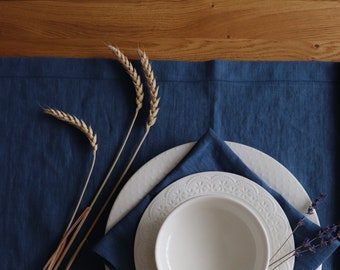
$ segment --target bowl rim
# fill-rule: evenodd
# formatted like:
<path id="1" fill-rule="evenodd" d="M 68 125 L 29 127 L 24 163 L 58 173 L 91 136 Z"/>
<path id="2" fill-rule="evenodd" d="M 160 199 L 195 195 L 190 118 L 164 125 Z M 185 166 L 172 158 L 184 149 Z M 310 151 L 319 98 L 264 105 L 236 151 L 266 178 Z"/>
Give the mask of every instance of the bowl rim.
<path id="1" fill-rule="evenodd" d="M 172 210 L 172 212 L 166 217 L 161 226 L 157 234 L 155 246 L 154 251 L 154 256 L 156 264 L 158 270 L 169 270 L 171 269 L 162 267 L 163 263 L 160 261 L 159 248 L 161 244 L 162 240 L 162 235 L 163 235 L 167 225 L 173 218 L 175 216 L 184 209 L 198 202 L 203 200 L 214 199 L 222 200 L 231 202 L 238 205 L 246 210 L 254 220 L 256 220 L 258 227 L 263 235 L 262 240 L 264 240 L 263 248 L 264 248 L 263 252 L 264 256 L 264 260 L 266 264 L 264 269 L 268 269 L 270 252 L 269 242 L 268 235 L 265 229 L 263 222 L 258 218 L 258 214 L 248 205 L 243 201 L 235 196 L 231 196 L 220 194 L 207 194 L 205 195 L 199 195 L 189 199 L 183 202 Z"/>

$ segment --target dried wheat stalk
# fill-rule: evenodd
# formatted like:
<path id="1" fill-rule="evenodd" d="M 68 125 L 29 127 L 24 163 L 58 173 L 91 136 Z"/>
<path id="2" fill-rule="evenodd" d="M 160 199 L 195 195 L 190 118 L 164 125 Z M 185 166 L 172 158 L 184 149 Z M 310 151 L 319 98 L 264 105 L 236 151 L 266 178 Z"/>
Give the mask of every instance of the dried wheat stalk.
<path id="1" fill-rule="evenodd" d="M 56 250 L 52 255 L 46 264 L 44 269 L 49 269 L 47 270 L 53 269 L 65 247 L 66 242 L 67 238 L 71 232 L 75 229 L 72 225 L 79 208 L 82 200 L 85 193 L 92 174 L 96 159 L 96 154 L 98 147 L 97 141 L 97 137 L 94 133 L 91 127 L 86 124 L 83 120 L 79 120 L 78 118 L 74 116 L 59 110 L 48 108 L 43 110 L 45 113 L 50 115 L 79 129 L 89 140 L 93 150 L 93 155 L 91 167 L 79 198 L 76 206 L 73 212 L 70 220 L 68 224 L 61 240 Z M 86 212 L 89 210 L 87 209 L 80 215 L 86 219 L 87 215 Z"/>
<path id="2" fill-rule="evenodd" d="M 117 190 L 138 153 L 147 136 L 149 132 L 151 127 L 156 123 L 159 107 L 158 107 L 160 99 L 158 96 L 158 91 L 159 87 L 157 86 L 153 71 L 149 62 L 148 58 L 145 53 L 138 49 L 138 53 L 141 59 L 142 64 L 145 77 L 147 81 L 148 86 L 150 95 L 150 110 L 148 119 L 146 124 L 146 128 L 145 132 L 136 149 L 133 155 L 121 176 L 116 183 L 111 192 L 109 196 L 106 200 L 104 204 L 101 208 L 94 221 L 81 242 L 78 246 L 75 252 L 66 266 L 66 270 L 69 270 L 77 256 L 93 230 L 102 215 L 114 196 Z"/>
<path id="3" fill-rule="evenodd" d="M 142 108 L 144 96 L 143 85 L 141 82 L 141 79 L 136 70 L 128 59 L 118 48 L 108 44 L 108 48 L 114 53 L 118 60 L 127 72 L 133 82 L 135 90 L 136 98 L 136 105 L 135 114 L 130 124 L 130 126 L 123 142 L 118 152 L 118 153 L 111 166 L 97 193 L 92 201 L 91 206 L 93 207 L 106 184 L 122 153 L 128 140 L 140 110 Z"/>
<path id="4" fill-rule="evenodd" d="M 80 120 L 76 117 L 60 110 L 48 108 L 43 110 L 45 113 L 50 115 L 75 127 L 81 131 L 88 139 L 89 140 L 93 150 L 93 157 L 92 162 L 89 173 L 86 180 L 81 194 L 71 218 L 67 227 L 66 231 L 68 230 L 73 222 L 73 221 L 78 210 L 81 202 L 84 195 L 89 182 L 90 178 L 92 174 L 96 159 L 96 154 L 98 147 L 97 141 L 97 137 L 94 133 L 91 127 L 86 124 L 83 120 Z"/>
<path id="5" fill-rule="evenodd" d="M 120 63 L 124 68 L 130 77 L 134 85 L 136 96 L 136 105 L 135 114 L 133 118 L 128 131 L 115 159 L 114 160 L 106 176 L 94 197 L 89 207 L 92 209 L 99 197 L 102 191 L 106 185 L 113 170 L 114 169 L 129 138 L 134 125 L 139 113 L 140 109 L 142 108 L 144 96 L 143 85 L 141 79 L 136 70 L 126 56 L 117 48 L 111 45 L 108 45 L 109 49 L 114 53 Z M 71 245 L 75 239 L 77 232 L 73 235 L 56 265 L 58 267 L 61 263 Z M 83 245 L 84 244 L 80 244 L 74 255 L 74 258 L 71 263 L 72 264 L 75 258 Z M 79 225 L 79 229 L 82 227 L 86 220 L 84 219 Z M 91 226 L 90 231 L 88 235 L 92 232 Z M 103 214 L 100 211 L 99 215 Z M 87 236 L 83 239 L 87 239 Z M 93 222 L 96 223 L 97 221 Z"/>

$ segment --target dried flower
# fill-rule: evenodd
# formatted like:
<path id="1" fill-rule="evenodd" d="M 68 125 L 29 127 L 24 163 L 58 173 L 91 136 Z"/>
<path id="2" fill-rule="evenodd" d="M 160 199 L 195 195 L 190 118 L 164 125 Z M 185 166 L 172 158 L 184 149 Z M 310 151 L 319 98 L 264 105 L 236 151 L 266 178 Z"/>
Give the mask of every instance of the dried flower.
<path id="1" fill-rule="evenodd" d="M 294 255 L 295 257 L 299 257 L 302 256 L 301 251 L 299 250 L 295 250 Z"/>
<path id="2" fill-rule="evenodd" d="M 273 270 L 275 269 L 288 260 L 293 257 L 299 257 L 306 253 L 316 253 L 318 248 L 326 247 L 332 243 L 337 239 L 339 239 L 340 235 L 339 230 L 339 225 L 334 225 L 328 226 L 324 229 L 319 231 L 315 237 L 311 239 L 309 238 L 304 239 L 300 246 L 297 247 L 283 256 L 278 259 L 274 261 L 273 260 L 278 253 L 287 242 L 290 237 L 292 237 L 298 228 L 304 225 L 306 216 L 303 216 L 298 222 L 296 226 L 292 232 L 289 236 L 280 247 L 277 252 L 273 255 L 270 261 L 269 267 Z M 326 197 L 326 195 L 322 194 L 317 198 L 315 199 L 307 209 L 306 215 L 314 214 L 315 210 Z"/>
<path id="3" fill-rule="evenodd" d="M 308 206 L 307 213 L 305 214 L 310 215 L 314 214 L 315 211 L 320 204 L 326 197 L 326 195 L 324 194 L 320 194 L 319 197 L 316 198 L 309 207 Z"/>
<path id="4" fill-rule="evenodd" d="M 303 241 L 302 246 L 302 247 L 307 248 L 309 248 L 311 245 L 311 240 L 308 238 L 307 238 Z"/>
<path id="5" fill-rule="evenodd" d="M 56 263 L 60 257 L 60 254 L 64 251 L 66 243 L 67 237 L 74 232 L 76 228 L 76 224 L 80 222 L 82 218 L 86 219 L 89 209 L 85 209 L 78 219 L 79 220 L 74 221 L 85 193 L 91 177 L 94 167 L 96 160 L 96 154 L 98 147 L 97 141 L 97 137 L 94 133 L 91 127 L 87 125 L 84 121 L 74 116 L 59 110 L 48 108 L 43 110 L 45 113 L 50 115 L 79 129 L 88 139 L 92 147 L 93 152 L 92 163 L 86 180 L 83 187 L 82 191 L 72 215 L 70 220 L 65 230 L 62 238 L 56 250 L 45 265 L 43 269 L 53 269 Z"/>
<path id="6" fill-rule="evenodd" d="M 138 52 L 140 55 L 144 73 L 148 86 L 150 94 L 150 104 L 149 117 L 146 123 L 146 128 L 145 132 L 122 174 L 113 187 L 108 197 L 100 209 L 93 222 L 67 264 L 65 270 L 70 269 L 75 259 L 91 233 L 99 219 L 102 215 L 112 199 L 130 167 L 146 138 L 151 128 L 156 123 L 157 115 L 159 110 L 158 106 L 159 102 L 158 93 L 158 89 L 151 66 L 145 53 L 140 54 L 140 49 Z M 127 135 L 119 152 L 115 160 L 102 184 L 90 205 L 91 209 L 94 206 L 101 191 L 109 177 L 128 138 L 142 104 L 142 100 L 144 96 L 143 89 L 139 76 L 126 57 L 116 48 L 112 46 L 108 46 L 115 54 L 120 62 L 127 71 L 134 83 L 136 94 L 137 105 L 135 115 Z M 65 252 L 59 257 L 61 258 L 56 265 L 59 266 L 66 254 Z M 82 227 L 85 220 L 82 220 L 77 229 Z M 74 240 L 73 236 L 68 243 L 71 244 Z M 68 248 L 66 246 L 65 251 L 67 252 Z M 73 234 L 77 235 L 78 231 Z"/>
<path id="7" fill-rule="evenodd" d="M 277 260 L 276 260 L 269 265 L 270 269 L 274 270 L 288 260 L 293 257 L 300 257 L 307 253 L 316 253 L 318 248 L 326 247 L 327 246 L 334 242 L 338 237 L 339 239 L 339 226 L 337 225 L 331 225 L 333 226 L 329 226 L 322 230 L 318 232 L 316 236 L 313 239 L 307 238 L 303 241 L 301 245 L 296 248 L 293 251 L 289 252 Z"/>
<path id="8" fill-rule="evenodd" d="M 296 226 L 298 228 L 302 226 L 304 226 L 305 222 L 303 217 L 302 219 L 300 219 Z"/>

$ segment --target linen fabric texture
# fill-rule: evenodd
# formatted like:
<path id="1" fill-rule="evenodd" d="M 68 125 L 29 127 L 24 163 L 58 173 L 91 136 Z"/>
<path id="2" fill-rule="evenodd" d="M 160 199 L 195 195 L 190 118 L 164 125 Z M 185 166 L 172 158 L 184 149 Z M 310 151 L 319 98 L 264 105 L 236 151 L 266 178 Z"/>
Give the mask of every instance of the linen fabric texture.
<path id="1" fill-rule="evenodd" d="M 81 205 L 81 211 L 89 204 L 108 170 L 122 142 L 135 110 L 135 96 L 132 82 L 118 62 L 110 59 L 20 58 L 0 58 L 0 156 L 2 161 L 0 165 L 0 233 L 1 269 L 41 269 L 56 247 L 75 207 L 91 163 L 92 150 L 85 136 L 75 129 L 43 113 L 42 109 L 48 107 L 59 109 L 76 116 L 91 125 L 98 138 L 97 160 L 88 190 Z M 339 116 L 338 112 L 340 67 L 339 63 L 297 62 L 243 62 L 221 61 L 197 62 L 151 61 L 159 88 L 160 109 L 157 119 L 124 181 L 150 159 L 168 149 L 187 142 L 200 141 L 195 149 L 208 140 L 210 149 L 222 156 L 233 156 L 226 147 L 219 144 L 224 140 L 238 142 L 258 149 L 274 158 L 287 168 L 299 180 L 313 201 L 321 192 L 328 195 L 318 210 L 322 228 L 339 220 L 339 147 Z M 104 236 L 104 230 L 110 208 L 108 209 L 98 224 L 75 263 L 73 269 L 104 269 L 102 258 L 95 253 L 94 249 L 108 260 L 113 259 L 106 252 L 114 248 L 127 256 L 124 260 L 132 260 L 131 255 L 132 246 L 128 249 L 122 248 L 128 243 L 132 245 L 133 240 L 116 246 L 108 244 L 110 235 Z M 124 152 L 94 212 L 98 209 L 123 171 L 144 132 L 148 113 L 148 99 L 146 94 L 143 108 Z M 339 249 L 333 254 L 330 246 L 309 259 L 313 267 L 322 261 L 324 270 L 339 269 Z M 217 157 L 213 155 L 217 168 L 227 170 Z M 209 168 L 208 163 L 200 168 L 191 168 L 186 173 Z M 141 75 L 142 70 L 138 61 L 133 61 L 137 69 Z M 172 175 L 172 181 L 184 171 L 179 166 L 180 173 Z M 300 269 L 313 269 L 302 263 L 302 256 Z M 132 223 L 136 226 L 140 213 Z M 108 248 L 103 250 L 105 241 Z"/>

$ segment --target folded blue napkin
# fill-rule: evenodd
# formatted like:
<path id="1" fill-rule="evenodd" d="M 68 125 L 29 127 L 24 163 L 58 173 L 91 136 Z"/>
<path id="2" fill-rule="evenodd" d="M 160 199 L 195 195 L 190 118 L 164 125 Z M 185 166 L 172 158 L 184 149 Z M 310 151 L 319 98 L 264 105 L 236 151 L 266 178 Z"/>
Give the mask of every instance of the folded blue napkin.
<path id="1" fill-rule="evenodd" d="M 291 226 L 293 229 L 303 216 L 303 215 L 292 206 L 278 193 L 272 189 L 243 163 L 235 153 L 210 129 L 196 144 L 183 160 L 148 194 L 144 197 L 142 201 L 108 232 L 99 243 L 95 246 L 94 251 L 104 259 L 108 265 L 117 270 L 131 270 L 135 269 L 134 260 L 134 241 L 137 228 L 144 211 L 155 196 L 170 184 L 183 177 L 192 174 L 205 171 L 224 171 L 241 175 L 257 183 L 267 190 L 278 201 L 288 218 Z M 332 243 L 324 247 L 318 247 L 316 253 L 306 253 L 296 258 L 294 269 L 299 270 L 308 270 L 315 269 L 335 251 L 339 245 L 339 241 L 335 239 Z M 306 238 L 313 239 L 322 228 L 311 222 L 305 219 L 305 224 L 297 230 L 294 237 L 295 241 L 295 246 L 299 246 Z"/>

